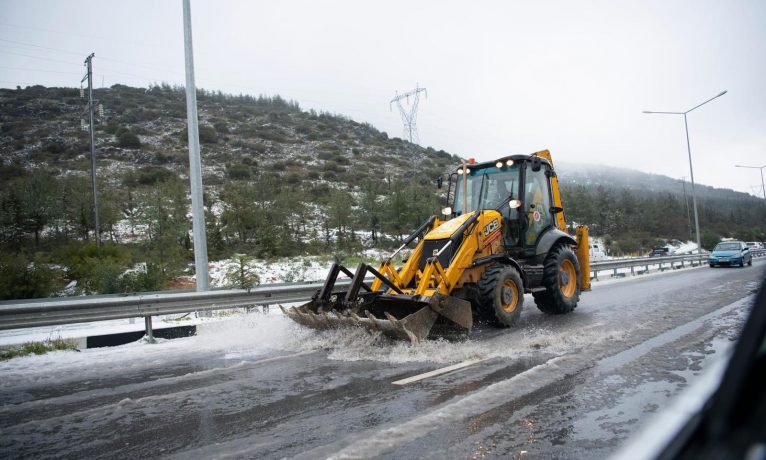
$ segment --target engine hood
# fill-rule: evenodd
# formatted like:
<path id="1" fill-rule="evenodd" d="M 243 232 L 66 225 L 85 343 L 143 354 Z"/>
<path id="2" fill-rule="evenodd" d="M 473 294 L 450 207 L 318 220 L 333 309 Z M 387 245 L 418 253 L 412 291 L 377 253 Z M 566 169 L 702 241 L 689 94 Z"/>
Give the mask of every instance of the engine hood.
<path id="1" fill-rule="evenodd" d="M 454 218 L 442 224 L 437 228 L 427 234 L 424 238 L 426 240 L 438 240 L 450 238 L 469 218 L 475 214 L 475 211 L 474 211 Z"/>

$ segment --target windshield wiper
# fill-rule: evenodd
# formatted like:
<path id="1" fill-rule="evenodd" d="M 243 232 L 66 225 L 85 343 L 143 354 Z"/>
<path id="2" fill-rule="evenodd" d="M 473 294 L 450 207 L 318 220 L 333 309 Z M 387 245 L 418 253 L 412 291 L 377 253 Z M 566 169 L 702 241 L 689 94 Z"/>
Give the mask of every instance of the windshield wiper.
<path id="1" fill-rule="evenodd" d="M 498 205 L 495 209 L 497 211 L 501 211 L 503 207 L 513 199 L 514 183 L 516 181 L 511 181 L 511 188 L 510 195 Z"/>

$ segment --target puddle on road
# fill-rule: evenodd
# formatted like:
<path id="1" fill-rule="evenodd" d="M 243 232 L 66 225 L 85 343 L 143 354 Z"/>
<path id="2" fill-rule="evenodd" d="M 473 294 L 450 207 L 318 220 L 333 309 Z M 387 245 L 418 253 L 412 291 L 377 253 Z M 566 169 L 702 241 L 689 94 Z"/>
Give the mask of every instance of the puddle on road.
<path id="1" fill-rule="evenodd" d="M 424 362 L 439 363 L 455 363 L 470 359 L 497 358 L 517 358 L 538 355 L 542 353 L 560 355 L 609 340 L 620 341 L 625 337 L 622 331 L 607 330 L 602 324 L 559 323 L 549 327 L 541 326 L 532 321 L 523 321 L 519 327 L 504 330 L 490 329 L 475 330 L 471 338 L 463 341 L 431 340 L 415 345 L 406 342 L 374 337 L 362 329 L 346 328 L 324 331 L 317 331 L 305 328 L 280 315 L 265 315 L 255 313 L 210 324 L 199 329 L 197 338 L 203 348 L 225 350 L 230 357 L 260 354 L 263 350 L 297 352 L 316 350 L 327 350 L 329 359 L 344 361 L 359 361 L 366 360 L 391 363 Z"/>

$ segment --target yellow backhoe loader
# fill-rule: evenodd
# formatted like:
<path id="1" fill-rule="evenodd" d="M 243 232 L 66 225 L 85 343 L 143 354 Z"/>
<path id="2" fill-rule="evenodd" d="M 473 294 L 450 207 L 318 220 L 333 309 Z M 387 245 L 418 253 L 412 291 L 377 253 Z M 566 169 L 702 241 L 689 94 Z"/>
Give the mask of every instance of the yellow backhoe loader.
<path id="1" fill-rule="evenodd" d="M 346 325 L 362 327 L 416 343 L 430 337 L 469 333 L 476 320 L 503 327 L 514 326 L 521 312 L 525 293 L 531 293 L 538 308 L 548 314 L 564 314 L 575 310 L 581 291 L 590 289 L 588 229 L 582 225 L 576 229 L 576 239 L 568 234 L 557 179 L 550 153 L 545 150 L 529 155 L 514 155 L 483 163 L 465 162 L 448 176 L 447 206 L 442 211 L 447 220 L 432 216 L 407 238 L 399 248 L 376 268 L 361 263 L 354 272 L 338 264 L 333 265 L 322 288 L 304 305 L 283 310 L 285 314 L 300 324 L 319 329 L 333 328 Z M 391 259 L 416 240 L 417 244 L 409 257 L 399 269 L 394 266 Z M 341 272 L 352 279 L 350 285 L 342 290 L 336 289 L 336 282 Z"/>

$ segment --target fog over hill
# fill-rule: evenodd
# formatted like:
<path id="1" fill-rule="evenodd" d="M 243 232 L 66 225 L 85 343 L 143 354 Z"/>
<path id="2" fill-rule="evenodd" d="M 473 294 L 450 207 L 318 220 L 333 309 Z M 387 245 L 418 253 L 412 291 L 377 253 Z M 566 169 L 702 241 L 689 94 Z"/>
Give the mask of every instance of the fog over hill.
<path id="1" fill-rule="evenodd" d="M 638 195 L 645 195 L 653 193 L 668 193 L 675 194 L 684 193 L 684 180 L 663 175 L 648 173 L 636 170 L 604 165 L 567 162 L 556 162 L 554 157 L 554 163 L 559 174 L 560 181 L 565 185 L 578 184 L 588 186 L 594 186 L 601 185 L 606 187 L 625 188 Z M 716 188 L 696 182 L 695 189 L 698 197 L 748 201 L 754 204 L 758 203 L 758 197 L 745 193 L 726 188 Z M 686 192 L 691 197 L 691 184 L 687 174 L 685 182 Z M 688 170 L 681 172 L 688 174 Z"/>

